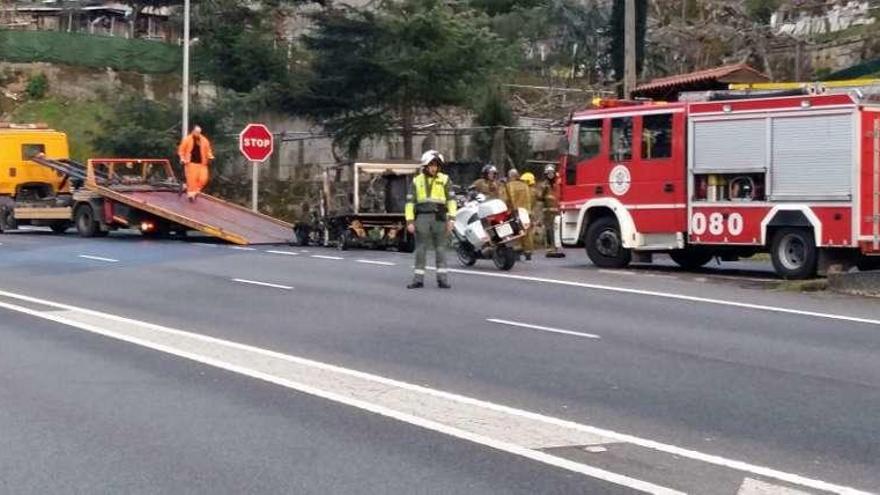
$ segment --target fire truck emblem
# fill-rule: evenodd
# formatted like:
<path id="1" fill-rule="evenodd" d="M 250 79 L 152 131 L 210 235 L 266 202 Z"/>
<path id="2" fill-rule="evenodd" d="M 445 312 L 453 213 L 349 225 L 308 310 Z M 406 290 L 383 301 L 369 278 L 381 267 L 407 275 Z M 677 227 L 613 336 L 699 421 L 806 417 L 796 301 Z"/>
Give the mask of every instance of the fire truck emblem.
<path id="1" fill-rule="evenodd" d="M 611 191 L 617 196 L 621 196 L 627 193 L 630 188 L 631 182 L 631 177 L 630 172 L 625 165 L 616 165 L 611 171 L 609 177 L 609 183 Z"/>

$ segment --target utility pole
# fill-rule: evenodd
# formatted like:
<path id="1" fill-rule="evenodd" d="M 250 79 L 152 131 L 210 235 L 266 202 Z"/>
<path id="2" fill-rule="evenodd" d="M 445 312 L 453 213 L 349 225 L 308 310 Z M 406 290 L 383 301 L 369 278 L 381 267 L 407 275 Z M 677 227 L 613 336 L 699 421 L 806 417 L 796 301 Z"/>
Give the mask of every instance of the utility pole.
<path id="1" fill-rule="evenodd" d="M 190 0 L 184 0 L 184 7 L 183 45 L 182 104 L 182 136 L 185 138 L 189 131 L 189 107 L 190 85 L 189 81 L 190 71 Z"/>
<path id="2" fill-rule="evenodd" d="M 630 99 L 636 85 L 636 23 L 635 0 L 625 0 L 625 53 L 624 76 L 624 98 Z"/>

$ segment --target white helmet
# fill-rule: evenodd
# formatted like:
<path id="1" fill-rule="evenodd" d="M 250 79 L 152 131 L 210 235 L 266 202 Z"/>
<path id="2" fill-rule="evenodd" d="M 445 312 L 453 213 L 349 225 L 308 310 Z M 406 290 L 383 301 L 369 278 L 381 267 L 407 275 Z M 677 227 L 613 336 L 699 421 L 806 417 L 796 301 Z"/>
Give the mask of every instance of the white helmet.
<path id="1" fill-rule="evenodd" d="M 421 157 L 421 165 L 426 166 L 435 160 L 439 160 L 441 166 L 446 162 L 443 156 L 439 151 L 433 150 L 429 150 L 424 153 Z"/>

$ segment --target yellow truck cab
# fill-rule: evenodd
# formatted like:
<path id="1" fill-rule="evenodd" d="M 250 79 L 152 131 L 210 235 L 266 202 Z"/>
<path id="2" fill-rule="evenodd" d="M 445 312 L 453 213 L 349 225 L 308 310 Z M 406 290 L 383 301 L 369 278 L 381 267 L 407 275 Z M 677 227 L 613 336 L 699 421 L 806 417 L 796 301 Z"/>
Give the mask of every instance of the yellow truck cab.
<path id="1" fill-rule="evenodd" d="M 30 161 L 33 156 L 43 154 L 54 159 L 69 159 L 69 153 L 67 137 L 65 133 L 53 130 L 41 124 L 0 124 L 0 196 L 9 197 L 13 199 L 36 199 L 48 197 L 58 193 L 62 183 L 62 177 L 52 170 Z"/>
<path id="2" fill-rule="evenodd" d="M 57 203 L 60 194 L 69 193 L 69 185 L 62 175 L 49 168 L 30 161 L 32 157 L 42 154 L 53 159 L 64 160 L 69 158 L 68 140 L 65 133 L 50 129 L 44 124 L 20 124 L 0 123 L 0 230 L 14 225 L 12 214 L 14 209 L 23 205 L 34 206 L 48 202 Z"/>

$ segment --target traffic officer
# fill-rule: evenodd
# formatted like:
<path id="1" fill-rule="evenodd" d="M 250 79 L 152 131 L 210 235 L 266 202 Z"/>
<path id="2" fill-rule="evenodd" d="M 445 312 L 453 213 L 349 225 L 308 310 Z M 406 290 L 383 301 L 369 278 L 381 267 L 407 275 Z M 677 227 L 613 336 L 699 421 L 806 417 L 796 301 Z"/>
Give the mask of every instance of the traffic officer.
<path id="1" fill-rule="evenodd" d="M 481 178 L 474 182 L 471 187 L 473 188 L 479 193 L 483 194 L 487 200 L 490 199 L 496 199 L 500 197 L 500 189 L 497 177 L 498 172 L 496 167 L 491 164 L 486 164 L 481 171 Z"/>
<path id="2" fill-rule="evenodd" d="M 428 249 L 433 248 L 436 253 L 437 282 L 440 288 L 449 289 L 448 272 L 446 262 L 446 249 L 457 208 L 456 200 L 450 191 L 450 181 L 448 176 L 440 172 L 440 168 L 445 162 L 442 154 L 435 150 L 429 150 L 421 156 L 422 171 L 413 178 L 411 190 L 408 194 L 405 209 L 405 216 L 408 232 L 415 235 L 415 260 L 413 281 L 406 287 L 413 290 L 424 287 L 426 259 Z"/>
<path id="3" fill-rule="evenodd" d="M 544 172 L 545 180 L 541 185 L 538 192 L 538 198 L 542 202 L 545 243 L 547 248 L 546 257 L 551 258 L 560 258 L 565 257 L 565 254 L 558 251 L 556 244 L 556 229 L 555 231 L 556 219 L 559 214 L 559 205 L 558 194 L 559 178 L 554 165 L 546 165 Z"/>
<path id="4" fill-rule="evenodd" d="M 504 198 L 510 211 L 514 211 L 519 208 L 523 208 L 531 215 L 533 204 L 533 195 L 531 189 L 527 183 L 521 180 L 519 173 L 515 168 L 508 171 L 508 180 L 504 186 Z M 524 256 L 527 261 L 531 260 L 533 250 L 534 250 L 532 233 L 532 229 L 529 227 L 520 242 Z"/>

